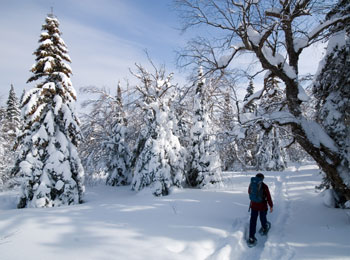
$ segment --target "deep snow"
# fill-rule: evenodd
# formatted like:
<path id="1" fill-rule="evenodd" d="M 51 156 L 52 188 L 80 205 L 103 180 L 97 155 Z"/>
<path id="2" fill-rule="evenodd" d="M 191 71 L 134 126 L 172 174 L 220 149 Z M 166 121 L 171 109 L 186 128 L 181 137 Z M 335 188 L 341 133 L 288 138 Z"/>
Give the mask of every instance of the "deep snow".
<path id="1" fill-rule="evenodd" d="M 282 172 L 265 172 L 265 183 L 269 186 L 275 205 L 274 212 L 268 215 L 268 219 L 273 225 L 266 239 L 257 234 L 258 244 L 255 248 L 247 248 L 245 241 L 249 221 L 247 188 L 250 179 L 256 172 L 239 173 L 235 172 L 222 172 L 224 187 L 219 189 L 176 189 L 171 195 L 164 197 L 155 197 L 144 190 L 136 194 L 127 187 L 119 188 L 101 185 L 87 188 L 84 204 L 66 207 L 39 209 L 15 209 L 17 192 L 0 192 L 0 247 L 2 260 L 28 260 L 95 259 L 189 259 L 255 259 L 350 259 L 350 210 L 345 210 L 328 208 L 323 204 L 321 194 L 315 192 L 315 186 L 321 182 L 316 165 L 293 166 Z"/>

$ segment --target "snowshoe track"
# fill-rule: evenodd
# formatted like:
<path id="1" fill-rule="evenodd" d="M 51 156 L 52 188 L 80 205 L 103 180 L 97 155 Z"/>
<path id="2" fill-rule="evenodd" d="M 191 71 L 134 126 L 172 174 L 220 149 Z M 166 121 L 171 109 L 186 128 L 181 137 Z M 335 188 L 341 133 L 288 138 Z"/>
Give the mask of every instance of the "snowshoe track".
<path id="1" fill-rule="evenodd" d="M 262 236 L 257 232 L 256 236 L 258 240 L 256 246 L 249 248 L 246 242 L 249 237 L 249 225 L 250 213 L 246 213 L 246 217 L 236 218 L 233 222 L 229 236 L 221 240 L 219 246 L 213 254 L 206 259 L 210 260 L 217 259 L 223 260 L 228 259 L 275 259 L 288 260 L 293 258 L 295 254 L 291 248 L 285 240 L 286 225 L 288 224 L 291 213 L 291 202 L 289 198 L 288 190 L 289 172 L 285 172 L 285 174 L 277 177 L 265 173 L 266 178 L 266 182 L 270 188 L 275 205 L 273 214 L 268 213 L 268 221 L 271 221 L 272 227 L 267 236 Z M 234 179 L 227 174 L 223 177 L 225 188 L 231 187 L 234 188 Z M 260 224 L 258 220 L 257 229 Z"/>
<path id="2" fill-rule="evenodd" d="M 270 185 L 270 190 L 271 190 L 275 205 L 273 213 L 268 215 L 268 218 L 270 218 L 272 223 L 272 227 L 268 234 L 269 238 L 260 259 L 276 259 L 287 260 L 292 259 L 294 255 L 293 251 L 285 240 L 286 225 L 288 225 L 291 212 L 291 202 L 289 198 L 288 189 L 288 178 L 289 180 L 288 172 L 285 172 L 285 175 L 277 176 L 274 180 L 273 185 Z"/>

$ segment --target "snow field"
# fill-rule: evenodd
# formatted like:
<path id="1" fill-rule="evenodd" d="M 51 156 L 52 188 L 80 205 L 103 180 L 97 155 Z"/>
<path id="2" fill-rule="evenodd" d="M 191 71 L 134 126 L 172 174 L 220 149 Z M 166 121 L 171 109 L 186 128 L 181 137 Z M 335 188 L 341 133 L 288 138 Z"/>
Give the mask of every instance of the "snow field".
<path id="1" fill-rule="evenodd" d="M 0 193 L 0 244 L 2 260 L 35 259 L 105 259 L 185 259 L 192 260 L 211 259 L 215 260 L 248 259 L 350 259 L 350 244 L 348 237 L 350 230 L 350 219 L 345 210 L 327 208 L 323 205 L 321 195 L 315 192 L 314 186 L 319 184 L 320 179 L 316 166 L 290 167 L 286 172 L 265 172 L 265 183 L 269 186 L 275 205 L 273 214 L 268 213 L 268 220 L 273 224 L 268 237 L 264 238 L 257 234 L 258 244 L 253 248 L 248 248 L 245 241 L 248 230 L 249 216 L 248 209 L 249 201 L 247 190 L 250 179 L 256 172 L 246 173 L 222 172 L 223 188 L 218 189 L 174 189 L 169 196 L 155 197 L 146 190 L 136 193 L 125 187 L 120 188 L 105 186 L 87 187 L 86 202 L 80 205 L 38 209 L 15 209 L 17 193 L 11 192 Z"/>

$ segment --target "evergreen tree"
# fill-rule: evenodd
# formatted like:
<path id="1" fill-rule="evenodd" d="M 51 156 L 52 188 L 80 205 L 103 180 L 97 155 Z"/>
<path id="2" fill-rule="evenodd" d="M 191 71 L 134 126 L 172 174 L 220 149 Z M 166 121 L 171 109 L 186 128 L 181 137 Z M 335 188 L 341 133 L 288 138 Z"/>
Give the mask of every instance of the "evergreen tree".
<path id="1" fill-rule="evenodd" d="M 177 125 L 176 118 L 171 110 L 169 105 L 173 97 L 169 94 L 169 90 L 175 86 L 171 84 L 172 74 L 166 77 L 164 69 L 157 70 L 153 76 L 142 67 L 138 65 L 138 73 L 134 75 L 140 79 L 141 85 L 136 87 L 140 94 L 142 100 L 139 104 L 143 112 L 145 122 L 138 141 L 136 151 L 137 155 L 135 160 L 134 175 L 132 182 L 132 189 L 138 191 L 146 187 L 150 187 L 152 193 L 156 196 L 168 195 L 172 186 L 181 187 L 184 179 L 184 170 L 183 149 L 178 138 L 175 134 Z"/>
<path id="2" fill-rule="evenodd" d="M 17 153 L 14 149 L 16 138 L 20 131 L 21 125 L 21 118 L 19 104 L 12 84 L 11 86 L 7 102 L 7 106 L 1 121 L 1 132 L 0 134 L 2 139 L 1 144 L 2 145 L 0 158 L 2 166 L 0 168 L 3 184 L 7 183 L 11 178 L 11 171 L 13 167 L 16 160 Z"/>
<path id="3" fill-rule="evenodd" d="M 285 159 L 286 155 L 281 145 L 282 140 L 282 136 L 280 134 L 280 129 L 278 125 L 269 123 L 264 121 L 259 123 L 257 132 L 259 133 L 256 145 L 256 152 L 255 156 L 256 160 L 256 170 L 281 171 L 285 169 L 286 165 Z M 280 88 L 278 84 L 279 82 L 272 76 L 271 76 L 265 80 L 265 91 L 260 100 L 260 101 L 257 113 L 261 115 L 269 114 L 283 109 L 283 92 Z"/>
<path id="4" fill-rule="evenodd" d="M 241 162 L 237 154 L 236 146 L 232 139 L 232 132 L 234 131 L 235 121 L 235 117 L 233 108 L 231 103 L 230 92 L 229 88 L 224 94 L 224 102 L 223 109 L 220 122 L 220 128 L 222 132 L 220 135 L 220 147 L 219 145 L 220 157 L 222 162 L 222 166 L 225 171 L 230 170 L 234 170 L 236 164 L 241 166 Z"/>
<path id="5" fill-rule="evenodd" d="M 247 94 L 245 96 L 243 101 L 246 102 L 250 103 L 244 106 L 244 112 L 249 112 L 251 113 L 255 111 L 254 103 L 250 101 L 250 97 L 254 94 L 254 85 L 252 80 L 250 80 L 247 89 Z"/>
<path id="6" fill-rule="evenodd" d="M 187 181 L 190 186 L 195 187 L 203 187 L 209 184 L 212 184 L 220 182 L 221 168 L 221 160 L 215 148 L 215 136 L 212 130 L 212 125 L 211 125 L 208 111 L 206 107 L 205 98 L 205 82 L 203 75 L 202 68 L 199 69 L 198 82 L 196 89 L 196 93 L 194 97 L 194 107 L 193 124 L 190 133 L 191 137 L 190 152 L 190 169 L 187 176 Z"/>
<path id="7" fill-rule="evenodd" d="M 5 117 L 6 113 L 6 109 L 2 107 L 0 107 L 0 121 L 2 121 Z"/>
<path id="8" fill-rule="evenodd" d="M 16 95 L 14 89 L 12 84 L 9 92 L 9 96 L 7 101 L 6 116 L 6 123 L 5 123 L 8 134 L 10 136 L 14 139 L 18 133 L 20 128 L 21 122 L 21 117 L 18 99 Z"/>
<path id="9" fill-rule="evenodd" d="M 124 185 L 129 184 L 129 164 L 130 156 L 128 146 L 127 148 L 125 137 L 127 129 L 126 126 L 126 121 L 123 109 L 121 89 L 118 83 L 117 95 L 113 118 L 112 133 L 109 140 L 105 143 L 104 147 L 106 151 L 107 156 L 106 167 L 108 174 L 107 180 L 107 184 L 114 186 Z"/>
<path id="10" fill-rule="evenodd" d="M 4 184 L 7 180 L 7 175 L 6 171 L 8 166 L 7 163 L 8 163 L 6 154 L 6 150 L 5 148 L 7 144 L 6 137 L 6 133 L 4 130 L 5 112 L 7 111 L 2 107 L 0 107 L 0 191 L 1 191 L 4 185 Z"/>
<path id="11" fill-rule="evenodd" d="M 340 164 L 337 169 L 343 174 L 340 175 L 346 185 L 350 188 L 350 96 L 350 73 L 349 69 L 350 63 L 350 28 L 349 24 L 344 25 L 338 24 L 333 27 L 333 35 L 329 41 L 326 54 L 324 58 L 320 63 L 317 76 L 313 88 L 313 92 L 317 101 L 316 106 L 317 111 L 316 120 L 323 126 L 327 133 L 335 142 L 341 155 L 340 160 Z M 350 5 L 349 1 L 339 1 L 335 7 L 328 15 L 328 19 L 341 15 L 350 13 Z M 328 176 L 322 186 L 335 188 L 334 181 Z M 343 204 L 342 198 L 336 198 L 339 204 Z M 347 207 L 350 207 L 349 201 Z"/>
<path id="12" fill-rule="evenodd" d="M 79 126 L 79 121 L 75 112 L 76 93 L 69 78 L 72 73 L 70 66 L 65 62 L 71 62 L 65 43 L 61 38 L 61 33 L 59 29 L 59 21 L 52 15 L 48 15 L 43 26 L 39 41 L 39 47 L 34 53 L 37 62 L 32 66 L 33 75 L 29 78 L 28 82 L 42 80 L 23 96 L 22 113 L 24 120 L 24 129 L 19 141 L 22 146 L 18 166 L 19 173 L 23 178 L 22 190 L 18 207 L 49 207 L 81 203 L 84 190 L 83 182 L 84 172 L 76 148 L 82 137 Z"/>

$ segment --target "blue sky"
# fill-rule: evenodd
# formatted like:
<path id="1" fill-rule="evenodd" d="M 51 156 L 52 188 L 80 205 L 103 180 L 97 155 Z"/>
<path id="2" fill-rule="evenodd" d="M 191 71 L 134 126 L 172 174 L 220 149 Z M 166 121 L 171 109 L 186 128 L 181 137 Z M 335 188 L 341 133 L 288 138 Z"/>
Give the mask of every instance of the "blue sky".
<path id="1" fill-rule="evenodd" d="M 29 70 L 36 60 L 32 54 L 37 47 L 42 25 L 52 6 L 55 14 L 59 20 L 63 38 L 68 48 L 72 61 L 71 67 L 73 71 L 72 82 L 77 91 L 81 87 L 93 85 L 101 87 L 115 88 L 119 80 L 132 79 L 128 68 L 134 68 L 135 62 L 147 65 L 147 60 L 144 50 L 148 51 L 153 61 L 157 64 L 165 64 L 168 72 L 175 72 L 175 81 L 184 82 L 185 75 L 176 71 L 175 66 L 175 52 L 185 45 L 187 40 L 191 37 L 191 33 L 181 34 L 179 30 L 180 24 L 172 0 L 15 0 L 0 0 L 0 104 L 3 105 L 7 100 L 10 84 L 14 85 L 18 98 L 24 89 L 29 90 L 35 83 L 25 84 L 30 75 Z M 300 71 L 315 72 L 319 60 L 322 56 L 322 45 L 315 48 L 306 49 L 303 53 Z M 248 63 L 252 60 L 243 56 L 235 62 L 238 67 Z"/>
<path id="2" fill-rule="evenodd" d="M 185 36 L 180 34 L 178 19 L 171 0 L 45 0 L 0 0 L 0 83 L 1 87 L 0 96 L 0 103 L 4 104 L 7 98 L 10 84 L 14 84 L 17 95 L 21 95 L 23 89 L 30 89 L 34 84 L 25 84 L 30 75 L 29 71 L 35 60 L 35 56 L 31 54 L 38 46 L 38 41 L 41 30 L 41 26 L 53 6 L 54 14 L 58 17 L 63 38 L 68 48 L 72 61 L 71 65 L 73 72 L 72 83 L 77 90 L 83 86 L 93 85 L 114 88 L 119 80 L 124 81 L 125 78 L 132 78 L 129 72 L 129 68 L 133 68 L 135 63 L 148 64 L 144 50 L 147 50 L 156 64 L 165 64 L 169 72 L 175 70 L 175 51 L 185 44 Z"/>

